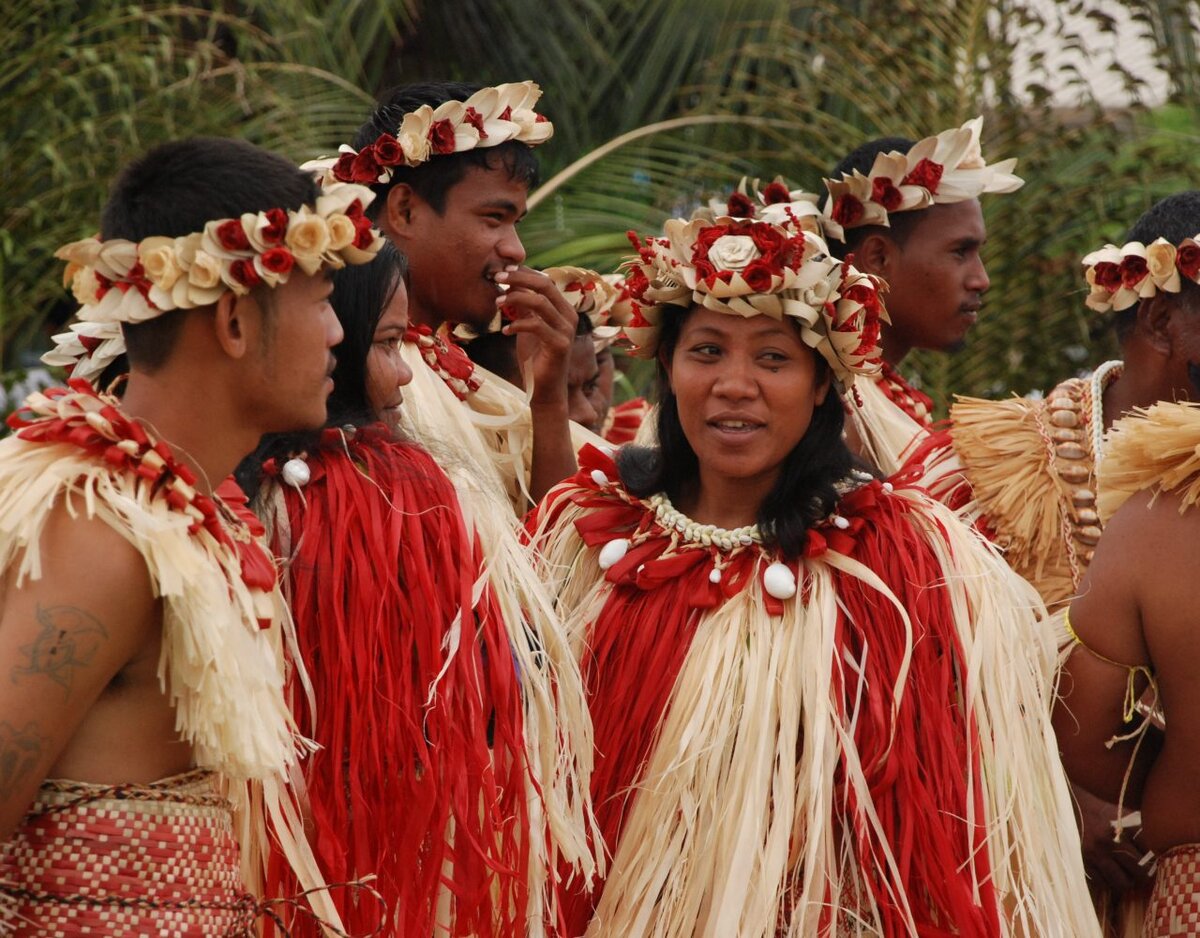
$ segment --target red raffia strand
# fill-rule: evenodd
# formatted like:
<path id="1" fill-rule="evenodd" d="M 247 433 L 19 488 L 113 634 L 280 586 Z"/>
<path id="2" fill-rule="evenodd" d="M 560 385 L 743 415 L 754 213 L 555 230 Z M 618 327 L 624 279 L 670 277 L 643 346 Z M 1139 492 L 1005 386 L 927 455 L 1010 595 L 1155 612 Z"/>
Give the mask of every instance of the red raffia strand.
<path id="1" fill-rule="evenodd" d="M 933 401 L 930 397 L 913 386 L 889 363 L 883 362 L 881 371 L 877 379 L 878 386 L 883 392 L 885 396 L 917 423 L 923 427 L 928 428 L 932 426 Z"/>
<path id="2" fill-rule="evenodd" d="M 922 483 L 931 495 L 961 517 L 974 498 L 973 487 L 962 470 L 938 474 L 931 482 L 925 469 L 936 467 L 945 460 L 956 459 L 953 441 L 953 429 L 949 419 L 932 425 L 928 432 L 921 436 L 917 445 L 905 454 L 904 462 L 897 474 L 902 477 L 926 480 Z M 986 516 L 977 511 L 971 523 L 977 532 L 990 541 L 995 541 L 997 533 Z"/>
<path id="3" fill-rule="evenodd" d="M 341 882 L 374 872 L 392 925 L 387 934 L 421 936 L 434 934 L 439 886 L 453 893 L 453 924 L 437 921 L 439 935 L 523 938 L 527 925 L 529 843 L 522 699 L 499 607 L 490 588 L 471 599 L 482 565 L 480 550 L 466 527 L 450 482 L 427 453 L 414 445 L 396 442 L 378 425 L 348 435 L 329 429 L 308 461 L 312 477 L 303 491 L 283 488 L 292 533 L 291 596 L 301 653 L 312 680 L 319 718 L 314 726 L 305 707 L 297 707 L 300 730 L 323 747 L 305 763 L 314 848 L 326 879 Z M 351 933 L 372 926 L 378 912 L 343 899 L 338 908 Z M 295 889 L 282 856 L 272 857 L 267 894 L 289 895 Z M 446 646 L 452 621 L 464 609 L 460 647 L 451 659 Z M 293 935 L 319 935 L 315 926 L 296 925 Z"/>
<path id="4" fill-rule="evenodd" d="M 417 345 L 423 359 L 430 368 L 434 370 L 455 395 L 462 400 L 482 386 L 481 380 L 475 373 L 475 366 L 462 348 L 453 342 L 452 338 L 441 331 L 435 333 L 431 328 L 425 325 L 410 325 L 405 334 L 404 340 Z"/>
<path id="5" fill-rule="evenodd" d="M 894 606 L 868 585 L 848 573 L 829 568 L 840 603 L 832 661 L 835 711 L 852 734 L 878 817 L 899 870 L 900 884 L 921 935 L 987 938 L 1001 934 L 983 823 L 969 826 L 966 817 L 985 817 L 980 786 L 970 789 L 967 778 L 980 779 L 978 729 L 963 711 L 959 675 L 967 671 L 943 571 L 931 546 L 909 516 L 913 505 L 872 482 L 843 497 L 837 511 L 850 525 L 844 530 L 827 523 L 810 531 L 806 559 L 818 562 L 830 550 L 859 561 L 880 576 L 909 613 L 914 631 L 911 669 L 899 708 L 890 706 L 890 692 L 904 657 L 905 627 Z M 598 469 L 611 479 L 619 478 L 614 461 L 590 446 L 580 451 L 580 474 L 553 492 L 529 521 L 530 530 L 549 523 L 571 503 L 591 510 L 575 526 L 586 544 L 593 549 L 618 536 L 632 541 L 626 556 L 605 573 L 614 589 L 590 630 L 582 666 L 594 725 L 596 754 L 592 794 L 606 849 L 615 854 L 627 812 L 665 716 L 672 692 L 703 614 L 747 586 L 769 560 L 757 546 L 724 554 L 714 547 L 686 544 L 672 550 L 670 534 L 657 525 L 653 509 L 616 486 L 599 486 L 590 473 Z M 906 917 L 886 874 L 885 851 L 839 766 L 832 804 L 843 806 L 833 822 L 847 841 L 880 914 L 885 935 L 907 934 Z M 603 882 L 589 895 L 575 890 L 565 897 L 567 935 L 582 935 L 602 894 Z M 715 558 L 728 562 L 718 585 L 708 582 Z M 862 662 L 865 647 L 870 647 L 861 676 L 845 666 L 846 655 Z M 763 593 L 767 612 L 782 611 L 782 602 Z M 861 683 L 865 702 L 852 721 Z"/>
<path id="6" fill-rule="evenodd" d="M 223 482 L 211 498 L 197 489 L 195 473 L 175 459 L 166 441 L 155 440 L 144 427 L 121 412 L 116 399 L 99 393 L 85 380 L 69 379 L 69 388 L 50 388 L 42 395 L 53 403 L 58 414 L 50 416 L 22 408 L 9 416 L 7 422 L 20 438 L 31 442 L 71 444 L 118 470 L 138 475 L 150 489 L 150 498 L 161 500 L 191 519 L 190 535 L 205 531 L 239 559 L 242 580 L 251 592 L 270 593 L 276 586 L 276 566 L 260 542 L 265 529 L 247 507 L 245 497 L 232 478 Z M 89 422 L 88 413 L 98 413 L 102 421 Z M 258 620 L 262 628 L 270 627 L 270 620 Z"/>
<path id="7" fill-rule="evenodd" d="M 604 437 L 610 444 L 621 445 L 634 440 L 651 407 L 645 398 L 638 397 L 613 406 L 609 413 Z"/>

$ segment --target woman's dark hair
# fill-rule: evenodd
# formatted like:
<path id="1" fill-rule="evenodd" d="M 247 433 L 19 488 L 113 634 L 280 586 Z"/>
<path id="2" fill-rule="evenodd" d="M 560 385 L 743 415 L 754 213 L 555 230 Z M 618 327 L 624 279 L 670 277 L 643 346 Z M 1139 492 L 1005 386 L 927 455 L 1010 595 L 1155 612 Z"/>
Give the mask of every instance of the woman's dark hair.
<path id="1" fill-rule="evenodd" d="M 807 531 L 833 512 L 839 499 L 836 484 L 847 477 L 857 462 L 842 438 L 844 411 L 840 395 L 832 390 L 814 410 L 810 426 L 801 440 L 785 457 L 779 478 L 760 506 L 757 521 L 765 543 L 792 558 L 802 555 L 807 540 Z M 619 475 L 628 490 L 639 498 L 662 492 L 677 503 L 684 489 L 699 479 L 699 461 L 684 433 L 664 363 L 670 360 L 691 310 L 669 309 L 662 318 L 657 375 L 657 447 L 625 446 L 617 453 Z M 828 369 L 826 361 L 814 352 L 820 368 Z"/>
<path id="2" fill-rule="evenodd" d="M 334 351 L 337 361 L 333 375 L 334 389 L 328 400 L 326 426 L 361 426 L 374 422 L 377 418 L 370 405 L 367 393 L 367 362 L 379 321 L 407 272 L 406 259 L 391 242 L 387 241 L 371 263 L 347 266 L 332 273 L 333 289 L 330 301 L 343 328 L 344 338 Z M 320 430 L 266 435 L 256 450 L 239 465 L 236 476 L 243 489 L 252 496 L 259 484 L 262 464 L 269 459 L 285 460 L 295 453 L 316 448 L 320 438 Z"/>

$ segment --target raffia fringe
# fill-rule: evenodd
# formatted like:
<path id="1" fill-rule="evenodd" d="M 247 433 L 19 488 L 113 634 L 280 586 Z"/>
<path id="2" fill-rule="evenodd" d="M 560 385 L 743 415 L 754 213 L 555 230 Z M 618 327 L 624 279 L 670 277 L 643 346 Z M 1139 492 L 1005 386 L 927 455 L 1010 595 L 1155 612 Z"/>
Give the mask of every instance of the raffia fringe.
<path id="1" fill-rule="evenodd" d="M 834 774 L 839 764 L 864 805 L 871 805 L 865 774 L 845 725 L 832 706 L 831 674 L 838 603 L 829 570 L 838 566 L 878 590 L 884 586 L 868 569 L 838 554 L 810 564 L 807 602 L 790 601 L 779 618 L 766 614 L 758 581 L 701 620 L 630 813 L 588 936 L 747 938 L 817 935 L 825 912 L 855 935 L 882 935 L 878 910 L 861 902 L 871 894 L 849 852 L 834 834 Z M 983 791 L 991 869 L 1005 910 L 1005 935 L 1096 936 L 1099 930 L 1088 896 L 1070 796 L 1049 718 L 1055 648 L 1036 593 L 1008 569 L 998 552 L 956 520 L 948 509 L 912 492 L 922 506 L 916 514 L 941 557 L 965 654 L 967 704 L 978 722 L 984 777 L 969 780 Z M 586 512 L 568 505 L 543 535 L 545 562 L 577 651 L 612 589 L 572 523 Z M 883 873 L 895 881 L 896 858 L 888 855 Z M 878 828 L 874 815 L 862 819 Z M 903 695 L 903 678 L 893 690 Z"/>
<path id="2" fill-rule="evenodd" d="M 267 853 L 266 818 L 306 890 L 324 886 L 285 779 L 296 770 L 298 757 L 309 745 L 298 736 L 284 697 L 285 647 L 291 640 L 291 620 L 278 593 L 274 594 L 276 625 L 266 631 L 257 626 L 254 599 L 242 582 L 237 558 L 204 533 L 189 534 L 189 520 L 158 499 L 152 500 L 129 473 L 114 473 L 71 447 L 31 443 L 12 437 L 5 442 L 0 468 L 0 568 L 16 567 L 18 583 L 42 577 L 39 541 L 52 509 L 61 502 L 73 517 L 100 519 L 136 547 L 145 560 L 153 588 L 164 601 L 162 650 L 158 670 L 159 680 L 176 712 L 179 733 L 193 748 L 196 765 L 218 771 L 229 783 L 228 797 L 235 807 L 246 882 L 252 888 L 261 881 L 261 857 Z M 327 922 L 341 925 L 336 910 L 323 894 L 313 895 L 313 906 Z"/>
<path id="3" fill-rule="evenodd" d="M 959 397 L 951 409 L 953 444 L 971 486 L 978 510 L 987 520 L 1013 569 L 1034 583 L 1048 604 L 1071 597 L 1075 589 L 1069 564 L 1065 561 L 1062 494 L 1050 470 L 1047 440 L 1040 430 L 1034 409 L 1040 404 L 1019 398 L 997 401 Z"/>
<path id="4" fill-rule="evenodd" d="M 1162 402 L 1147 408 L 1139 408 L 1113 425 L 1109 432 L 1107 449 L 1101 468 L 1098 502 L 1099 512 L 1106 522 L 1133 493 L 1151 488 L 1156 496 L 1165 491 L 1179 494 L 1181 512 L 1200 501 L 1200 404 Z"/>
<path id="5" fill-rule="evenodd" d="M 532 443 L 529 409 L 522 395 L 495 376 L 480 370 L 484 385 L 464 402 L 455 397 L 409 342 L 401 346 L 415 376 L 405 393 L 412 406 L 406 408 L 406 431 L 432 454 L 455 486 L 467 525 L 475 531 L 486 563 L 475 593 L 477 597 L 490 582 L 503 612 L 525 697 L 525 730 L 528 759 L 535 776 L 528 793 L 530 818 L 530 920 L 536 922 L 555 912 L 551 877 L 562 860 L 588 882 L 604 865 L 590 850 L 596 828 L 589 798 L 593 744 L 582 679 L 550 593 L 535 572 L 532 551 L 520 541 L 514 504 L 525 504 L 526 478 Z"/>
<path id="6" fill-rule="evenodd" d="M 883 474 L 889 476 L 898 472 L 904 462 L 904 456 L 920 441 L 926 430 L 888 398 L 874 380 L 865 379 L 855 382 L 851 391 L 844 396 L 850 417 L 857 431 L 866 455 Z"/>

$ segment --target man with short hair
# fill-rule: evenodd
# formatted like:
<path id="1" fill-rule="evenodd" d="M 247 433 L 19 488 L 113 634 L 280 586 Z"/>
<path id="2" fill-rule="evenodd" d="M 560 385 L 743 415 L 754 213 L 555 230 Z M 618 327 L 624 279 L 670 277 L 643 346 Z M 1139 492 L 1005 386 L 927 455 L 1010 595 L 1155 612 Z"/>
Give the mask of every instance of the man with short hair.
<path id="1" fill-rule="evenodd" d="M 306 887 L 321 885 L 285 782 L 302 747 L 283 694 L 287 614 L 276 585 L 274 563 L 257 538 L 263 531 L 225 479 L 265 432 L 321 426 L 340 327 L 328 302 L 327 267 L 369 261 L 382 243 L 362 213 L 372 193 L 355 185 L 319 193 L 312 179 L 285 160 L 241 141 L 207 138 L 163 144 L 126 168 L 113 187 L 96 237 L 63 248 L 82 321 L 109 326 L 114 359 L 128 347 L 129 373 L 120 399 L 99 394 L 85 381 L 31 396 L 10 421 L 17 433 L 0 444 L 0 571 L 0 924 L 31 923 L 47 933 L 225 934 L 252 930 L 260 909 L 248 891 L 267 845 L 266 816 Z M 339 922 L 320 892 L 312 903 L 331 925 Z"/>
<path id="2" fill-rule="evenodd" d="M 371 183 L 378 197 L 372 212 L 382 231 L 408 257 L 412 326 L 404 348 L 415 374 L 406 415 L 415 437 L 473 449 L 485 472 L 495 475 L 519 514 L 576 468 L 567 404 L 567 369 L 578 317 L 544 274 L 524 266 L 525 252 L 516 228 L 525 214 L 528 190 L 537 180 L 537 162 L 531 149 L 552 137 L 553 125 L 534 109 L 542 92 L 529 81 L 488 88 L 449 81 L 414 84 L 391 90 L 339 158 L 305 165 L 326 170 L 326 179 Z M 507 320 L 502 331 L 521 338 L 520 359 L 528 361 L 529 399 L 472 365 L 451 334 L 457 325 L 483 333 L 501 310 Z M 425 380 L 433 370 L 449 388 Z"/>
<path id="3" fill-rule="evenodd" d="M 886 281 L 889 321 L 880 332 L 885 366 L 877 382 L 863 382 L 860 398 L 848 402 L 862 450 L 886 475 L 898 470 L 908 447 L 932 425 L 932 401 L 902 377 L 897 367 L 914 348 L 953 351 L 961 346 L 977 317 L 990 282 L 981 255 L 987 232 L 978 199 L 981 194 L 1013 192 L 1024 183 L 1013 173 L 1015 159 L 986 165 L 980 149 L 981 117 L 916 143 L 903 137 L 886 137 L 863 144 L 840 161 L 825 183 L 829 193 L 822 218 L 832 253 L 841 258 L 853 254 L 855 266 Z"/>

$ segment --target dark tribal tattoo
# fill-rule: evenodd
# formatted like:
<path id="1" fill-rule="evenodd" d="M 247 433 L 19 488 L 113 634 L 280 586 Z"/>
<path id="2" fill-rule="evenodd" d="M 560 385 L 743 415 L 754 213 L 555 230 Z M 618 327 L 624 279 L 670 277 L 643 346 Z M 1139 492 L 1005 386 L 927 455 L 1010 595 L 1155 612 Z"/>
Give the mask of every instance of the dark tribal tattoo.
<path id="1" fill-rule="evenodd" d="M 44 608 L 38 605 L 36 616 L 42 628 L 35 640 L 19 649 L 29 664 L 12 669 L 13 682 L 25 677 L 43 675 L 63 687 L 69 695 L 75 671 L 91 664 L 99 647 L 108 637 L 106 629 L 96 618 L 84 611 L 68 605 Z"/>
<path id="2" fill-rule="evenodd" d="M 0 791 L 8 791 L 35 769 L 42 756 L 47 739 L 39 734 L 37 725 L 31 721 L 19 730 L 6 722 L 0 722 Z"/>

